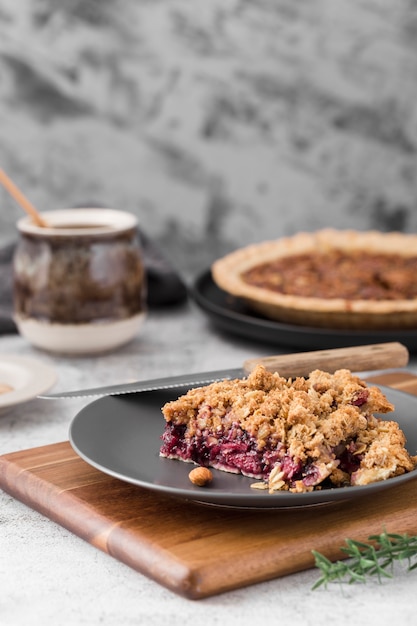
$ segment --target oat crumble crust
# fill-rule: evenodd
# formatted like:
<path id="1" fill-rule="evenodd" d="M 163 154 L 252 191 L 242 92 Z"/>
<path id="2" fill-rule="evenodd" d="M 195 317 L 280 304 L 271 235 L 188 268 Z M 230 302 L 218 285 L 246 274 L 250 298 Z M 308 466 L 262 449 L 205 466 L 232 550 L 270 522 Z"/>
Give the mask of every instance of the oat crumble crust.
<path id="1" fill-rule="evenodd" d="M 176 400 L 168 403 L 161 409 L 167 423 L 162 439 L 161 455 L 263 479 L 270 491 L 287 490 L 294 492 L 305 492 L 329 486 L 364 485 L 411 471 L 417 465 L 417 457 L 410 456 L 405 447 L 405 436 L 395 421 L 388 421 L 375 417 L 375 413 L 385 414 L 393 411 L 394 407 L 378 387 L 370 386 L 346 369 L 341 369 L 332 374 L 319 370 L 312 371 L 308 378 L 287 379 L 268 371 L 260 365 L 245 379 L 226 380 L 191 390 Z"/>

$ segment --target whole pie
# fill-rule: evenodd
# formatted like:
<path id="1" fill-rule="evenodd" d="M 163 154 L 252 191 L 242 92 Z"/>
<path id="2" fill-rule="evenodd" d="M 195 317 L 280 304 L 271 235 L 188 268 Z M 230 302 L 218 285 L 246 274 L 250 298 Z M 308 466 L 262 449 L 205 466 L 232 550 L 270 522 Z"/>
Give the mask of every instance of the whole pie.
<path id="1" fill-rule="evenodd" d="M 246 379 L 225 380 L 191 390 L 186 394 L 164 405 L 162 411 L 166 421 L 160 452 L 162 456 L 234 473 L 239 473 L 262 481 L 251 485 L 275 491 L 306 492 L 324 488 L 364 485 L 408 472 L 416 467 L 417 457 L 410 456 L 405 447 L 405 436 L 395 421 L 385 420 L 375 414 L 390 413 L 394 408 L 378 387 L 370 386 L 344 368 L 332 374 L 319 370 L 312 371 L 308 378 L 287 379 L 258 365 Z"/>
<path id="2" fill-rule="evenodd" d="M 213 279 L 218 286 L 228 293 L 244 299 L 254 311 L 274 320 L 317 327 L 364 329 L 386 329 L 417 328 L 417 235 L 393 232 L 363 231 L 326 229 L 310 233 L 299 233 L 291 237 L 251 245 L 237 250 L 214 262 L 211 268 Z"/>

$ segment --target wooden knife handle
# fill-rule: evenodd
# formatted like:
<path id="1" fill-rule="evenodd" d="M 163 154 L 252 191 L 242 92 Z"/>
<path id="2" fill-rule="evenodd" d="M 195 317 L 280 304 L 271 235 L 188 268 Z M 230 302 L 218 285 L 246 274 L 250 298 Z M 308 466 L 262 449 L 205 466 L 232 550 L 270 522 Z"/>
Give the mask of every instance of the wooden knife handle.
<path id="1" fill-rule="evenodd" d="M 399 342 L 384 343 L 315 351 L 265 357 L 246 360 L 243 365 L 244 372 L 250 373 L 257 364 L 262 364 L 270 371 L 277 372 L 284 377 L 308 376 L 311 371 L 319 369 L 332 373 L 339 369 L 348 369 L 355 372 L 405 367 L 408 363 L 409 355 L 407 348 Z"/>

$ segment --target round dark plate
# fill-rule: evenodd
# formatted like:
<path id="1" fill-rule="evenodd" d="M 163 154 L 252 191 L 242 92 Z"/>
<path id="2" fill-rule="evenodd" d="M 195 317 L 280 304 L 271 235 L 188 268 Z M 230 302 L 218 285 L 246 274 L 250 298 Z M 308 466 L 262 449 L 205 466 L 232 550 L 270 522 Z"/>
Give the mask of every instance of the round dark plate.
<path id="1" fill-rule="evenodd" d="M 269 509 L 321 505 L 371 495 L 388 488 L 392 488 L 417 477 L 417 471 L 365 486 L 338 488 L 299 494 L 286 492 L 272 494 L 249 487 L 256 480 L 239 475 L 213 470 L 214 480 L 209 486 L 202 488 L 194 486 L 189 480 L 188 475 L 193 465 L 179 461 L 159 457 L 161 438 L 165 422 L 161 412 L 162 405 L 186 392 L 185 388 L 173 390 L 156 391 L 100 398 L 83 408 L 72 421 L 69 434 L 72 447 L 86 462 L 105 473 L 127 482 L 175 497 L 213 505 L 244 508 Z M 389 415 L 399 423 L 407 438 L 407 448 L 414 455 L 417 450 L 417 397 L 384 387 L 384 392 L 397 409 Z"/>
<path id="2" fill-rule="evenodd" d="M 417 330 L 392 330 L 382 331 L 330 329 L 310 327 L 277 322 L 263 317 L 250 310 L 242 299 L 234 297 L 218 288 L 212 279 L 210 270 L 207 270 L 196 279 L 190 291 L 191 295 L 197 304 L 210 318 L 217 325 L 228 332 L 271 344 L 303 349 L 325 349 L 397 341 L 402 343 L 411 351 L 417 351 Z"/>

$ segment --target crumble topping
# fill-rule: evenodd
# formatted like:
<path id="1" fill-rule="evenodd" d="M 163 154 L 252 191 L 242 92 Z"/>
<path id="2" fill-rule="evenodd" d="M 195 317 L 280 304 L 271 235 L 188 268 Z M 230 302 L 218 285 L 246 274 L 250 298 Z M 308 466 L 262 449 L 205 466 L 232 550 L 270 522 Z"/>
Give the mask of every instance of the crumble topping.
<path id="1" fill-rule="evenodd" d="M 383 420 L 374 415 L 392 412 L 394 407 L 378 387 L 370 386 L 344 368 L 332 374 L 319 370 L 312 371 L 308 378 L 287 379 L 267 371 L 261 364 L 245 379 L 226 380 L 191 390 L 180 398 L 164 405 L 162 409 L 166 422 L 160 454 L 167 457 L 235 473 L 239 473 L 262 480 L 270 491 L 287 490 L 294 492 L 303 492 L 332 486 L 363 485 L 411 471 L 417 465 L 417 457 L 411 457 L 405 448 L 405 437 L 396 422 Z"/>

